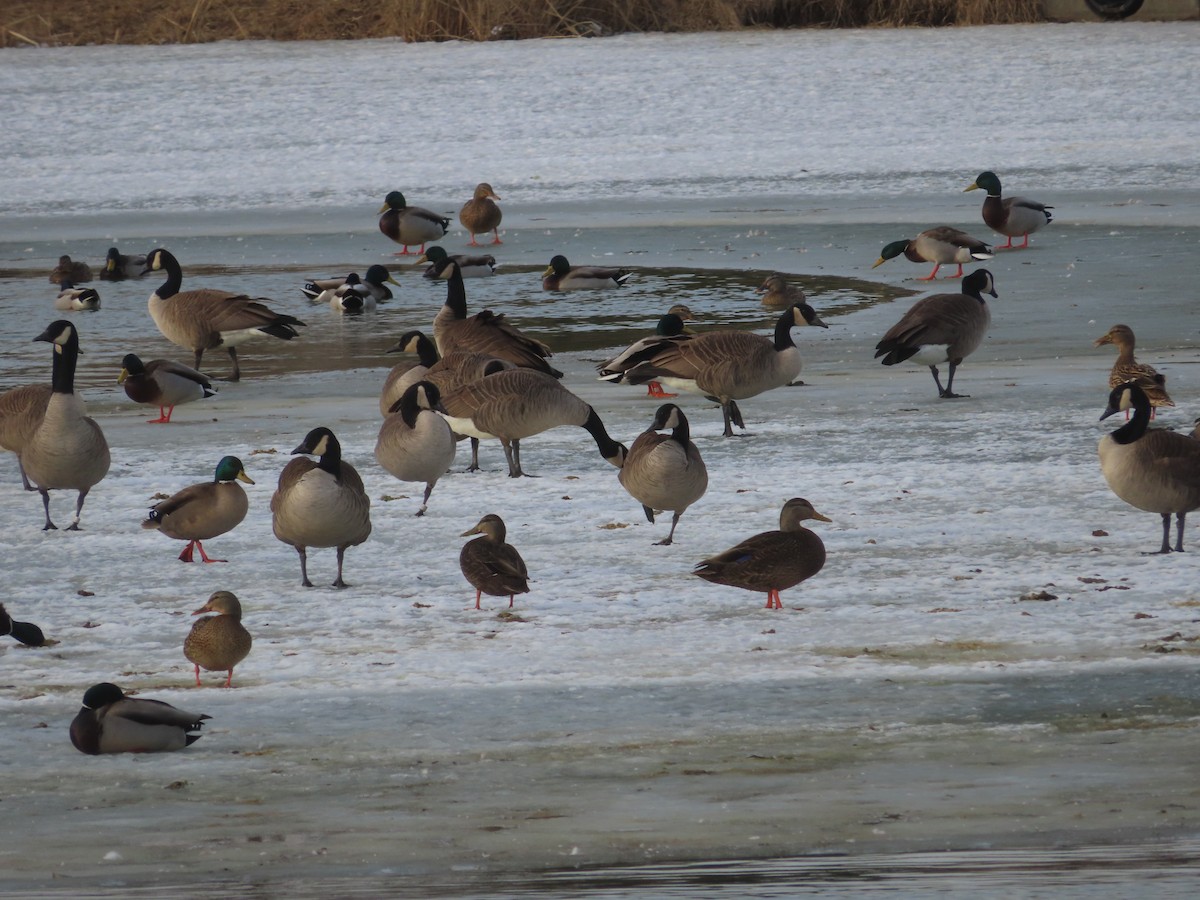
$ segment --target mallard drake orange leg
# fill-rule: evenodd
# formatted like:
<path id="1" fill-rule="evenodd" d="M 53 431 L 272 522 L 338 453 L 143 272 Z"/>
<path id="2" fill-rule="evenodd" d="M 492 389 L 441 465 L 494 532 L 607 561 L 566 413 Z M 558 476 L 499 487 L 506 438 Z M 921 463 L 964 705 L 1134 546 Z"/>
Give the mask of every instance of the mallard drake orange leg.
<path id="1" fill-rule="evenodd" d="M 414 252 L 409 250 L 410 245 L 404 244 L 402 250 L 394 253 L 395 256 L 405 256 L 410 255 Z M 420 246 L 418 253 L 423 255 L 425 251 L 425 243 L 423 242 Z"/>
<path id="2" fill-rule="evenodd" d="M 936 279 L 937 274 L 940 269 L 941 263 L 935 263 L 934 268 L 928 276 L 921 278 L 916 279 L 919 281 L 931 281 Z"/>
<path id="3" fill-rule="evenodd" d="M 949 278 L 956 279 L 961 279 L 963 276 L 963 268 L 962 263 L 957 263 L 957 271 L 954 275 L 945 277 Z"/>
<path id="4" fill-rule="evenodd" d="M 678 394 L 666 392 L 658 382 L 652 381 L 647 384 L 648 390 L 647 397 L 666 398 L 673 398 L 678 396 Z"/>
<path id="5" fill-rule="evenodd" d="M 165 407 L 160 406 L 160 417 L 152 420 L 147 420 L 149 424 L 170 423 L 174 407 L 175 406 Z"/>

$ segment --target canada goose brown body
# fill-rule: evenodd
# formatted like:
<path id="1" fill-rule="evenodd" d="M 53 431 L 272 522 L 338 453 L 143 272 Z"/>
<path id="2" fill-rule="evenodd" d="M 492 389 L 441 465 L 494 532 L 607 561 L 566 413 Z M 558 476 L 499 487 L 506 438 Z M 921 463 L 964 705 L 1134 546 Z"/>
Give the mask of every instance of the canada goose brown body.
<path id="1" fill-rule="evenodd" d="M 246 474 L 242 463 L 237 457 L 227 456 L 218 461 L 212 481 L 190 485 L 152 507 L 142 524 L 142 528 L 157 530 L 171 538 L 189 542 L 178 558 L 185 562 L 193 562 L 193 549 L 198 549 L 204 562 L 224 562 L 207 557 L 201 542 L 228 533 L 243 521 L 248 511 L 248 497 L 238 481 L 255 484 Z"/>
<path id="2" fill-rule="evenodd" d="M 457 265 L 463 278 L 488 277 L 494 275 L 498 266 L 495 257 L 489 254 L 477 255 L 449 254 L 441 246 L 430 246 L 414 264 L 429 263 L 423 273 L 424 278 L 432 280 L 444 280 L 449 278 L 452 272 L 452 264 Z"/>
<path id="3" fill-rule="evenodd" d="M 470 236 L 469 245 L 478 246 L 475 235 L 493 232 L 494 237 L 491 243 L 498 244 L 502 243 L 497 231 L 502 219 L 502 211 L 495 201 L 501 199 L 494 191 L 489 183 L 480 183 L 475 188 L 472 199 L 464 204 L 459 213 L 459 220 Z"/>
<path id="4" fill-rule="evenodd" d="M 498 515 L 488 513 L 474 527 L 462 533 L 463 537 L 478 535 L 483 536 L 464 544 L 460 554 L 460 569 L 467 580 L 477 591 L 475 608 L 480 609 L 481 595 L 486 593 L 490 596 L 508 596 L 512 608 L 515 594 L 529 592 L 527 566 L 516 548 L 506 542 L 506 525 Z"/>
<path id="5" fill-rule="evenodd" d="M 1110 372 L 1108 385 L 1111 389 L 1130 381 L 1135 381 L 1149 399 L 1152 409 L 1160 407 L 1171 407 L 1175 405 L 1165 388 L 1165 377 L 1150 365 L 1138 362 L 1135 357 L 1135 336 L 1131 328 L 1123 324 L 1117 324 L 1095 341 L 1095 347 L 1110 344 L 1117 346 L 1118 356 Z"/>
<path id="6" fill-rule="evenodd" d="M 708 484 L 707 470 L 699 451 L 690 438 L 687 417 L 674 403 L 660 406 L 649 429 L 638 436 L 630 447 L 618 475 L 619 482 L 634 499 L 641 503 L 648 522 L 654 523 L 656 510 L 670 510 L 673 514 L 670 532 L 667 537 L 656 543 L 669 546 L 682 513 L 704 495 Z M 662 429 L 670 429 L 670 433 L 662 433 Z"/>
<path id="7" fill-rule="evenodd" d="M 212 594 L 204 605 L 192 613 L 193 616 L 214 613 L 195 620 L 184 642 L 184 656 L 195 665 L 196 686 L 201 686 L 200 669 L 228 672 L 225 687 L 232 687 L 232 676 L 234 667 L 245 659 L 252 647 L 252 636 L 242 623 L 242 609 L 239 599 L 230 591 L 217 591 Z"/>
<path id="8" fill-rule="evenodd" d="M 208 715 L 188 712 L 161 701 L 127 697 L 119 687 L 110 683 L 101 683 L 90 687 L 83 697 L 83 705 L 70 725 L 70 737 L 73 745 L 81 752 L 91 755 L 118 753 L 144 753 L 176 751 L 190 745 L 202 736 L 199 732 Z"/>
<path id="9" fill-rule="evenodd" d="M 389 370 L 380 393 L 379 405 L 381 415 L 387 416 L 391 408 L 410 386 L 423 379 L 426 374 L 440 359 L 436 346 L 429 338 L 420 331 L 412 330 L 404 334 L 386 353 L 402 353 L 415 354 L 418 360 L 398 363 Z"/>
<path id="10" fill-rule="evenodd" d="M 934 263 L 934 267 L 930 274 L 918 280 L 933 281 L 942 265 L 957 264 L 957 274 L 947 277 L 962 278 L 962 264 L 990 259 L 995 255 L 986 243 L 960 230 L 947 226 L 939 226 L 920 232 L 915 238 L 892 242 L 886 245 L 872 268 L 900 255 L 915 263 Z"/>
<path id="11" fill-rule="evenodd" d="M 35 489 L 30 483 L 21 462 L 22 451 L 43 420 L 47 406 L 53 393 L 51 385 L 21 385 L 0 394 L 0 446 L 16 454 L 20 473 L 25 490 L 30 491 Z"/>
<path id="12" fill-rule="evenodd" d="M 434 485 L 454 461 L 456 447 L 455 439 L 447 422 L 438 412 L 442 408 L 438 386 L 428 381 L 419 381 L 408 388 L 381 425 L 375 449 L 376 459 L 382 467 L 399 480 L 425 483 L 425 492 L 417 516 L 424 516 Z"/>
<path id="13" fill-rule="evenodd" d="M 593 266 L 572 266 L 564 255 L 554 255 L 542 277 L 542 288 L 546 291 L 601 290 L 612 289 L 622 286 L 633 274 L 624 268 Z"/>
<path id="14" fill-rule="evenodd" d="M 1003 197 L 1000 179 L 991 171 L 980 174 L 963 192 L 982 189 L 988 192 L 982 207 L 982 216 L 984 223 L 997 232 L 1008 237 L 1008 241 L 996 249 L 1019 249 L 1028 247 L 1029 235 L 1048 225 L 1052 221 L 1051 206 L 1020 196 Z M 1024 240 L 1020 247 L 1013 247 L 1012 238 L 1023 236 Z"/>
<path id="15" fill-rule="evenodd" d="M 728 550 L 700 562 L 692 573 L 707 581 L 768 594 L 766 608 L 782 608 L 780 593 L 817 574 L 822 568 L 826 559 L 824 544 L 818 536 L 801 524 L 804 520 L 830 521 L 803 498 L 791 498 L 781 510 L 779 530 L 760 533 L 741 542 Z"/>
<path id="16" fill-rule="evenodd" d="M 410 245 L 420 245 L 420 252 L 424 253 L 424 246 L 426 242 L 440 239 L 447 233 L 450 220 L 425 208 L 408 206 L 403 194 L 397 190 L 388 193 L 380 210 L 379 228 L 381 233 L 397 243 L 403 245 L 403 249 L 396 255 L 408 255 Z"/>
<path id="17" fill-rule="evenodd" d="M 225 347 L 233 364 L 232 382 L 240 379 L 240 368 L 236 348 L 240 343 L 267 336 L 289 341 L 298 336 L 297 326 L 304 326 L 303 322 L 289 315 L 275 313 L 260 300 L 219 290 L 205 289 L 181 292 L 182 270 L 176 258 L 166 250 L 159 248 L 147 255 L 147 271 L 166 271 L 166 281 L 150 297 L 148 304 L 150 314 L 162 334 L 172 343 L 194 352 L 194 368 L 199 370 L 204 350 Z"/>
<path id="18" fill-rule="evenodd" d="M 347 548 L 365 542 L 371 533 L 370 502 L 361 478 L 353 466 L 342 460 L 340 443 L 328 428 L 320 427 L 309 432 L 292 454 L 312 454 L 318 456 L 317 462 L 307 458 L 293 459 L 284 467 L 271 502 L 273 532 L 279 540 L 294 547 L 300 558 L 303 586 L 313 586 L 307 575 L 307 547 L 337 547 L 337 576 L 333 587 L 346 587 L 343 577 L 344 554 Z"/>
<path id="19" fill-rule="evenodd" d="M 876 346 L 875 358 L 883 357 L 883 365 L 891 366 L 910 358 L 930 368 L 941 398 L 954 398 L 970 396 L 953 393 L 952 389 L 955 372 L 964 359 L 976 350 L 986 336 L 990 323 L 990 309 L 982 294 L 997 297 L 991 273 L 985 269 L 980 269 L 963 278 L 961 294 L 934 294 L 918 300 L 884 336 Z M 949 374 L 946 386 L 942 386 L 937 364 L 949 361 Z"/>
<path id="20" fill-rule="evenodd" d="M 61 255 L 57 265 L 48 278 L 50 283 L 60 285 L 65 282 L 73 284 L 85 283 L 93 280 L 93 274 L 87 263 L 80 261 L 73 261 L 69 255 Z"/>
<path id="21" fill-rule="evenodd" d="M 159 409 L 159 418 L 147 421 L 151 423 L 170 423 L 174 407 L 213 396 L 215 392 L 210 379 L 197 370 L 172 360 L 155 359 L 145 363 L 134 354 L 127 354 L 123 359 L 121 372 L 118 379 L 129 399 L 134 402 Z"/>

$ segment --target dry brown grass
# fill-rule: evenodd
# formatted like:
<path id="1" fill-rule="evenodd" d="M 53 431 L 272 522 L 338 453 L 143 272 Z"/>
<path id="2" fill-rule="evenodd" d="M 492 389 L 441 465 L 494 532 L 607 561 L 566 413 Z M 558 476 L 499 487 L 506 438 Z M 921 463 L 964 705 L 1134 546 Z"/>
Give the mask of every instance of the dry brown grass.
<path id="1" fill-rule="evenodd" d="M 631 31 L 699 31 L 759 27 L 841 27 L 976 24 L 1040 20 L 1041 0 L 104 0 L 7 0 L 0 12 L 0 46 L 44 45 L 197 43 L 226 39 L 344 39 L 397 36 L 410 41 L 578 36 Z"/>

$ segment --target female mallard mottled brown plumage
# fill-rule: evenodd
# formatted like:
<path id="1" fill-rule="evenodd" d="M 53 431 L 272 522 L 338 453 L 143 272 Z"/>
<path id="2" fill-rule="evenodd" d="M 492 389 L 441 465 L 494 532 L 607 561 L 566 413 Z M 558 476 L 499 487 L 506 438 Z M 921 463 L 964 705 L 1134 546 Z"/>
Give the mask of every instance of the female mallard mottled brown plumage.
<path id="1" fill-rule="evenodd" d="M 414 264 L 429 263 L 423 274 L 424 278 L 432 280 L 446 280 L 451 276 L 452 263 L 457 265 L 463 278 L 489 277 L 495 274 L 497 263 L 493 255 L 476 255 L 448 254 L 444 248 L 435 245 L 428 248 L 423 255 Z"/>
<path id="2" fill-rule="evenodd" d="M 637 437 L 629 449 L 618 475 L 619 482 L 633 498 L 642 504 L 647 520 L 654 524 L 655 511 L 673 511 L 670 533 L 658 545 L 673 544 L 673 534 L 683 512 L 704 495 L 708 482 L 707 471 L 698 449 L 690 440 L 687 417 L 674 403 L 660 406 L 649 429 Z M 659 433 L 664 429 L 671 429 L 670 434 Z"/>
<path id="3" fill-rule="evenodd" d="M 633 274 L 624 269 L 613 267 L 587 266 L 572 266 L 564 255 L 554 255 L 542 277 L 542 289 L 547 291 L 591 290 L 616 288 L 624 284 Z"/>
<path id="4" fill-rule="evenodd" d="M 438 387 L 430 381 L 419 381 L 409 387 L 391 409 L 381 426 L 375 449 L 376 459 L 385 470 L 402 481 L 423 482 L 425 487 L 422 503 L 416 515 L 423 517 L 435 484 L 453 462 L 456 448 L 455 439 L 447 422 L 438 412 L 442 407 Z"/>
<path id="5" fill-rule="evenodd" d="M 980 189 L 988 191 L 982 209 L 982 220 L 995 231 L 1008 237 L 1008 241 L 1002 245 L 997 245 L 996 249 L 1023 249 L 1029 246 L 1029 235 L 1048 225 L 1052 221 L 1051 206 L 1020 196 L 1002 198 L 1001 180 L 992 172 L 988 171 L 980 174 L 972 184 L 965 188 L 964 192 Z M 1018 247 L 1013 247 L 1012 238 L 1023 236 L 1023 243 Z"/>
<path id="6" fill-rule="evenodd" d="M 994 253 L 986 243 L 960 230 L 947 226 L 939 226 L 921 232 L 913 239 L 895 241 L 884 246 L 879 257 L 872 267 L 876 267 L 893 258 L 903 255 L 910 261 L 920 263 L 933 262 L 934 267 L 930 274 L 917 280 L 930 281 L 935 279 L 942 264 L 957 264 L 957 274 L 946 277 L 963 278 L 962 264 L 994 258 Z"/>
<path id="7" fill-rule="evenodd" d="M 485 593 L 491 596 L 508 596 L 512 608 L 515 594 L 529 592 L 527 566 L 516 548 L 505 542 L 507 528 L 499 515 L 487 514 L 472 528 L 464 532 L 460 536 L 482 535 L 481 538 L 467 542 L 460 551 L 460 568 L 464 576 L 477 591 L 475 608 L 480 609 L 481 595 Z"/>
<path id="8" fill-rule="evenodd" d="M 69 255 L 61 255 L 58 264 L 50 274 L 49 283 L 60 285 L 64 282 L 69 282 L 73 284 L 85 283 L 93 280 L 93 275 L 89 265 L 81 261 L 73 261 Z"/>
<path id="9" fill-rule="evenodd" d="M 84 754 L 169 752 L 182 749 L 199 739 L 203 721 L 212 718 L 205 714 L 190 713 L 161 701 L 127 697 L 119 687 L 110 683 L 95 684 L 85 692 L 80 710 L 70 725 L 70 737 L 73 745 Z"/>
<path id="10" fill-rule="evenodd" d="M 1165 376 L 1161 374 L 1152 366 L 1137 361 L 1134 356 L 1135 344 L 1134 332 L 1129 326 L 1122 324 L 1113 325 L 1107 333 L 1096 340 L 1094 346 L 1112 344 L 1118 348 L 1118 357 L 1111 370 L 1108 385 L 1111 389 L 1130 381 L 1137 383 L 1150 401 L 1152 419 L 1156 408 L 1176 406 L 1165 389 Z"/>
<path id="11" fill-rule="evenodd" d="M 244 490 L 237 481 L 255 484 L 245 473 L 242 462 L 236 457 L 226 455 L 217 463 L 213 481 L 190 485 L 152 507 L 147 518 L 142 523 L 143 529 L 155 529 L 172 538 L 189 542 L 178 558 L 185 562 L 193 562 L 193 549 L 198 549 L 204 563 L 227 561 L 207 557 L 201 542 L 229 532 L 244 520 L 248 510 L 248 499 Z"/>
<path id="12" fill-rule="evenodd" d="M 386 236 L 395 242 L 403 245 L 403 249 L 395 255 L 406 255 L 410 253 L 408 246 L 413 245 L 420 245 L 420 252 L 424 253 L 424 246 L 426 242 L 438 240 L 448 232 L 449 219 L 424 208 L 408 206 L 404 196 L 400 191 L 392 191 L 386 195 L 385 201 L 380 210 L 379 230 Z"/>
<path id="13" fill-rule="evenodd" d="M 704 560 L 697 565 L 693 573 L 706 581 L 768 594 L 766 608 L 782 609 L 780 593 L 817 574 L 825 564 L 826 554 L 822 539 L 801 524 L 804 520 L 832 521 L 813 508 L 810 502 L 802 498 L 792 498 L 785 503 L 780 514 L 780 529 L 752 536 L 726 551 Z"/>
<path id="14" fill-rule="evenodd" d="M 209 378 L 193 368 L 171 360 L 155 359 L 145 364 L 136 354 L 127 354 L 123 359 L 121 372 L 118 379 L 129 399 L 135 402 L 152 407 L 158 407 L 160 414 L 159 418 L 146 421 L 150 423 L 170 423 L 175 406 L 214 396 L 215 391 Z"/>
<path id="15" fill-rule="evenodd" d="M 487 183 L 479 183 L 475 189 L 472 198 L 459 211 L 459 220 L 470 236 L 469 245 L 478 246 L 475 235 L 491 231 L 495 234 L 492 244 L 502 244 L 498 234 L 498 227 L 502 219 L 502 211 L 494 201 L 502 199 L 495 194 L 491 185 Z"/>
<path id="16" fill-rule="evenodd" d="M 799 303 L 807 303 L 807 298 L 805 293 L 801 288 L 791 285 L 783 273 L 771 273 L 756 291 L 762 295 L 761 304 L 765 307 L 777 309 L 789 307 Z"/>
<path id="17" fill-rule="evenodd" d="M 234 667 L 247 657 L 252 645 L 252 637 L 242 623 L 242 609 L 239 599 L 231 592 L 222 590 L 213 593 L 205 604 L 191 614 L 217 613 L 195 621 L 184 642 L 184 656 L 195 665 L 196 684 L 201 687 L 200 668 L 210 671 L 224 671 L 228 673 L 225 687 L 232 687 L 232 676 Z"/>

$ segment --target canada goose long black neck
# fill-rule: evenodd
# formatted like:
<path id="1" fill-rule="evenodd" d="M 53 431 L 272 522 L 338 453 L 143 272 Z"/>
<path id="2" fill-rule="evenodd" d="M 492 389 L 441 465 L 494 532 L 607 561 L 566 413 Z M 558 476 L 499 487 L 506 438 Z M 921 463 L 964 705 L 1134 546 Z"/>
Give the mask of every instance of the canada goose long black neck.
<path id="1" fill-rule="evenodd" d="M 54 393 L 65 394 L 73 394 L 79 347 L 78 335 L 75 329 L 67 323 L 55 323 L 35 340 L 51 342 L 54 350 L 52 368 L 52 389 Z M 63 324 L 67 324 L 65 332 L 54 330 Z M 59 339 L 49 336 L 53 333 L 66 336 Z"/>
<path id="2" fill-rule="evenodd" d="M 777 351 L 782 351 L 796 345 L 791 335 L 791 330 L 795 322 L 795 315 L 794 308 L 790 307 L 777 320 L 774 333 L 774 346 Z"/>
<path id="3" fill-rule="evenodd" d="M 602 456 L 607 460 L 620 456 L 624 447 L 609 436 L 602 421 L 593 408 L 589 407 L 589 413 L 582 427 L 592 435 Z"/>
<path id="4" fill-rule="evenodd" d="M 1110 395 L 1109 404 L 1101 419 L 1120 412 L 1120 396 L 1127 392 L 1134 411 L 1131 420 L 1109 434 L 1115 443 L 1123 445 L 1131 444 L 1142 438 L 1147 431 L 1151 417 L 1151 404 L 1149 398 L 1136 384 L 1119 385 Z"/>
<path id="5" fill-rule="evenodd" d="M 445 306 L 449 308 L 456 319 L 465 319 L 467 315 L 467 309 L 465 288 L 460 268 L 456 263 L 451 263 L 450 274 L 447 280 L 447 294 Z"/>
<path id="6" fill-rule="evenodd" d="M 416 351 L 420 365 L 427 368 L 431 367 L 439 361 L 439 357 L 436 346 L 429 338 L 422 334 L 417 336 L 416 341 Z"/>
<path id="7" fill-rule="evenodd" d="M 152 263 L 157 260 L 158 267 L 166 272 L 166 281 L 154 292 L 158 297 L 165 300 L 178 294 L 181 288 L 182 278 L 182 271 L 180 265 L 174 256 L 165 250 L 154 250 L 147 260 Z"/>

